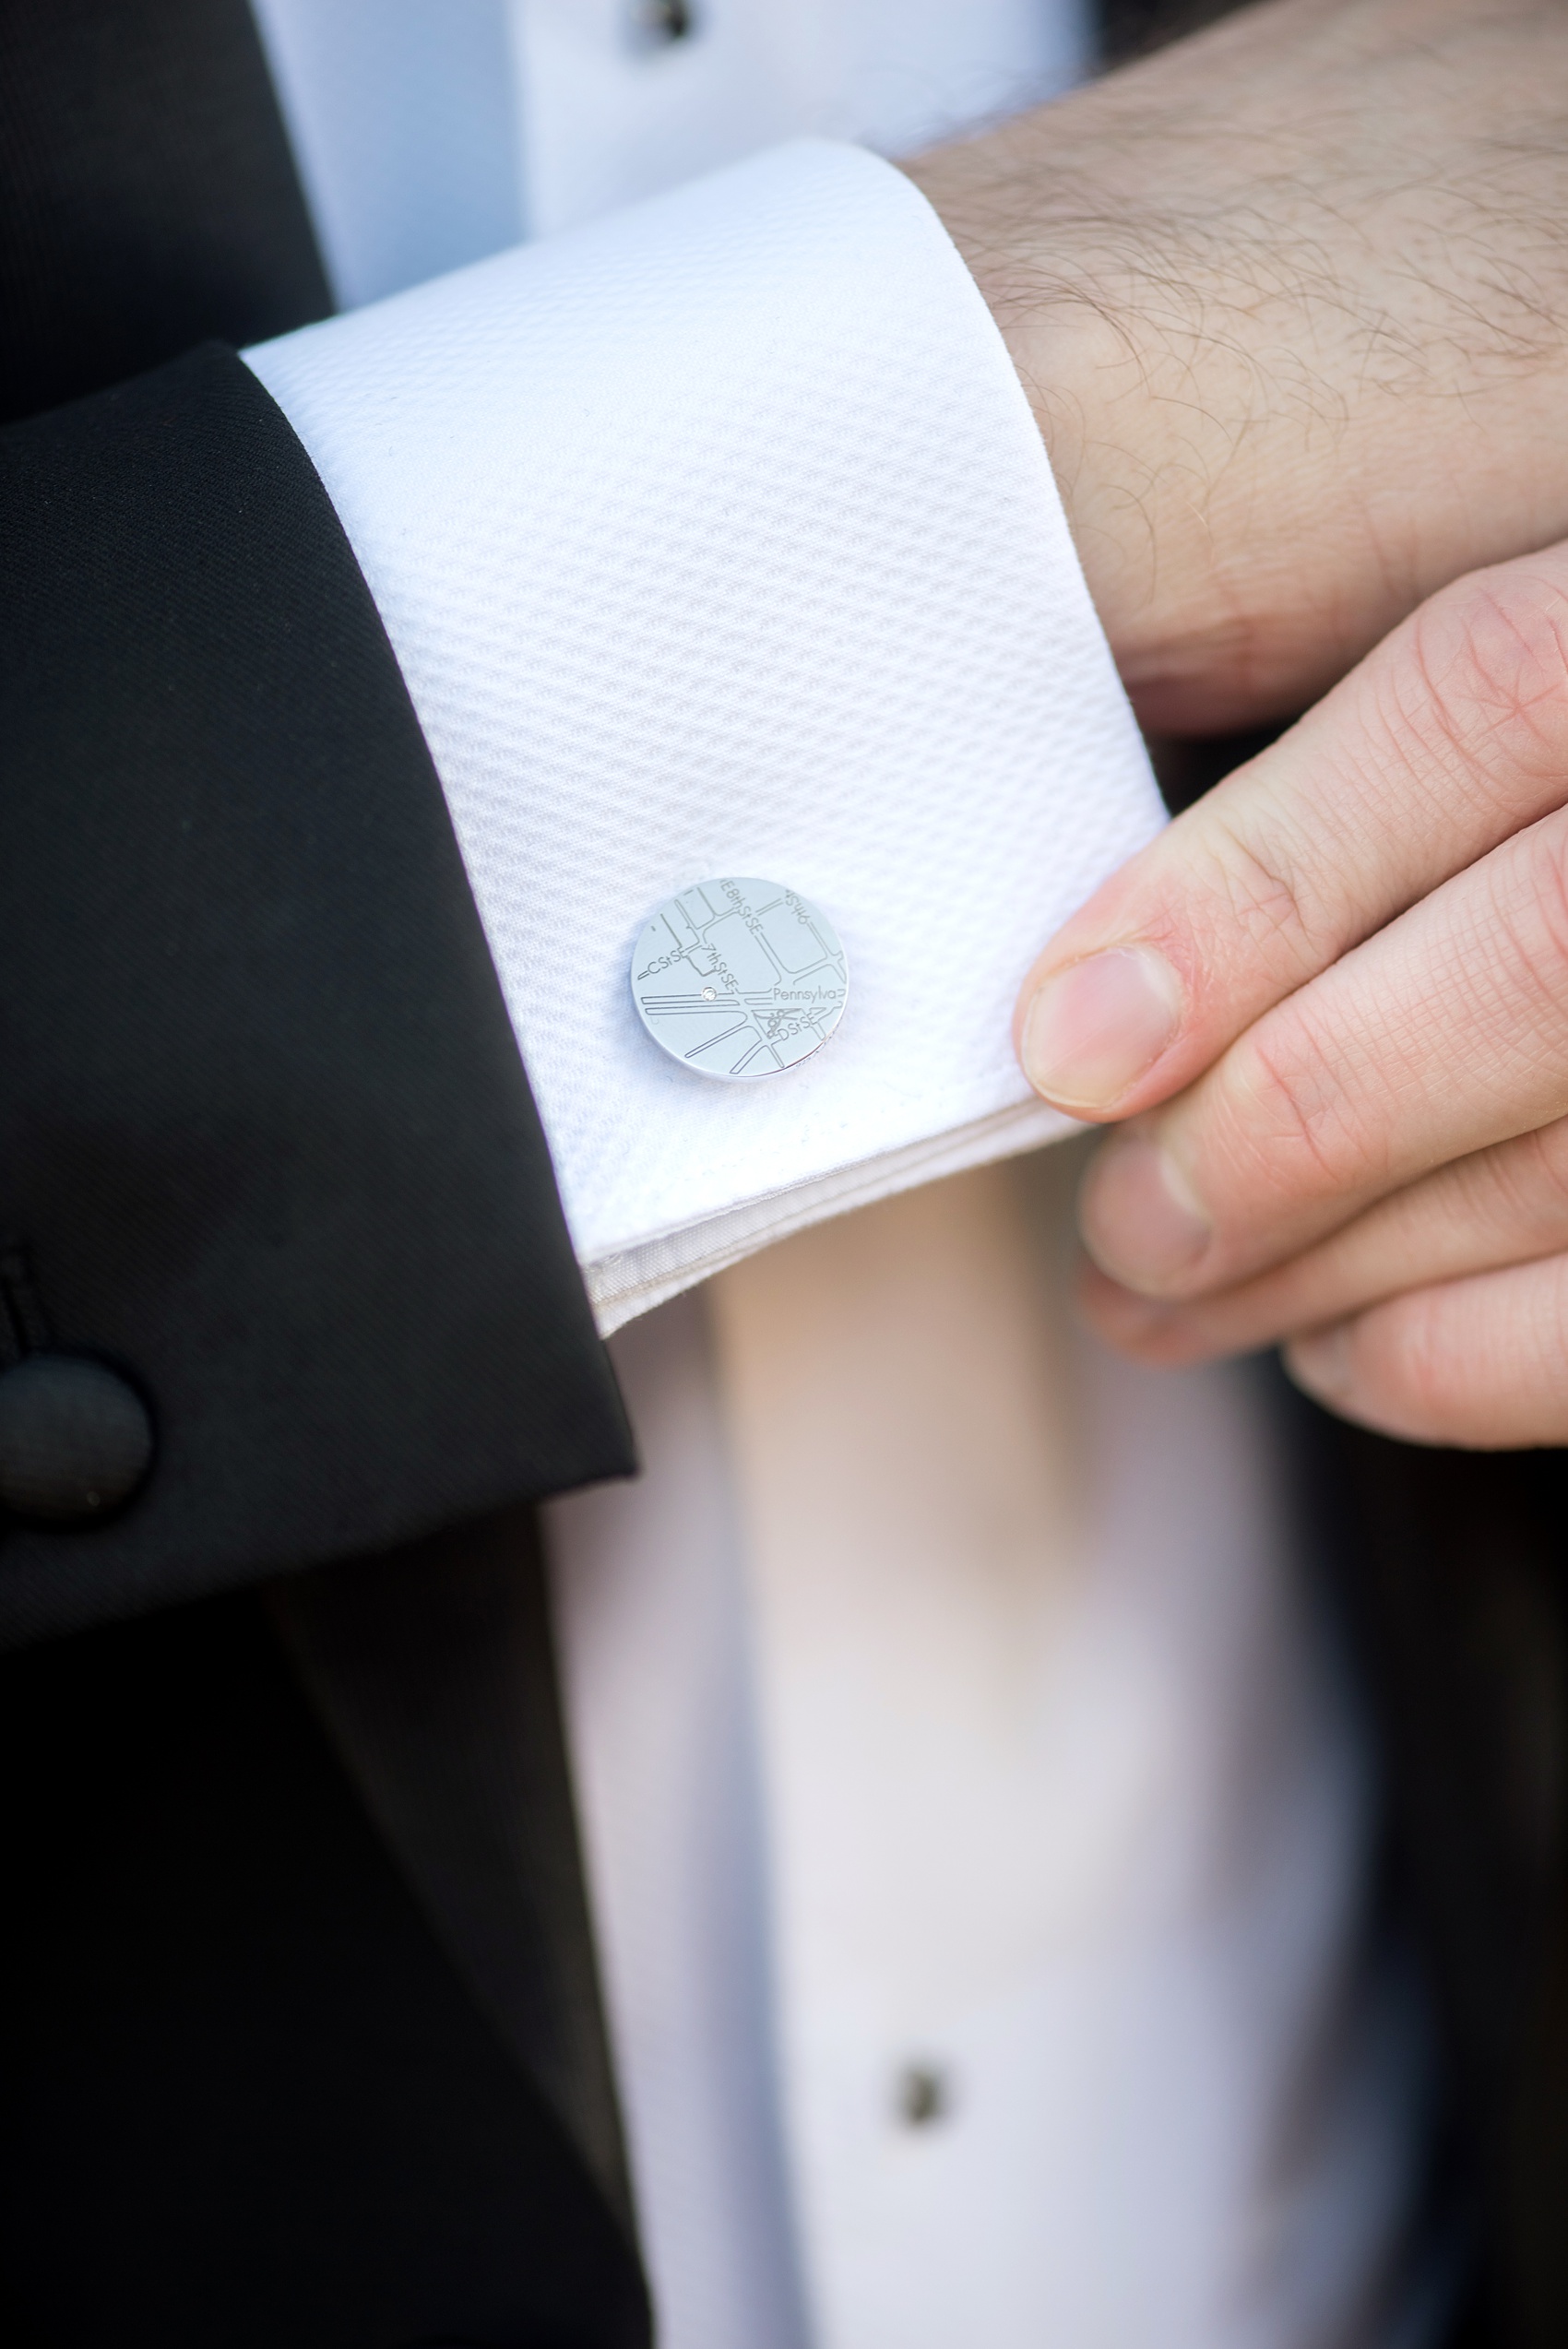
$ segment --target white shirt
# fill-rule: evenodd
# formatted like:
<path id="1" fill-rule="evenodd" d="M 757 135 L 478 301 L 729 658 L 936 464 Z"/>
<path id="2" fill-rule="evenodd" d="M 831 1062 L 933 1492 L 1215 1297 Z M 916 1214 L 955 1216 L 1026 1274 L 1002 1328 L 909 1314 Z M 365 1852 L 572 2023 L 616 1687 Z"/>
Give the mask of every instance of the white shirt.
<path id="1" fill-rule="evenodd" d="M 711 1287 L 633 1323 L 615 1345 L 648 1473 L 552 1513 L 564 1670 L 588 1865 L 637 2196 L 665 2349 L 1115 2349 L 1383 2343 L 1420 2316 L 1389 2259 L 1400 2236 L 1420 2119 L 1423 2050 L 1362 1949 L 1371 1789 L 1334 1658 L 1293 1559 L 1269 1431 L 1247 1373 L 1142 1374 L 1075 1338 L 1051 1267 L 1069 1216 L 1055 1159 L 1018 1173 L 983 1163 L 1062 1128 L 1024 1089 L 1006 1049 L 1005 1002 L 1038 941 L 1157 820 L 1151 782 L 1091 612 L 1023 398 L 957 258 L 907 182 L 841 148 L 799 148 L 629 213 L 614 208 L 799 130 L 846 133 L 893 151 L 1068 79 L 1083 57 L 1076 16 L 1023 1 L 711 0 L 688 39 L 659 46 L 646 12 L 587 0 L 257 0 L 335 283 L 352 304 L 540 231 L 589 227 L 251 355 L 315 457 L 376 597 L 434 753 L 551 1139 L 572 1229 L 607 1328 L 727 1263 Z M 774 871 L 823 898 L 850 947 L 857 1019 L 809 1069 L 746 1097 L 639 1058 L 622 947 L 668 889 L 718 870 Z"/>

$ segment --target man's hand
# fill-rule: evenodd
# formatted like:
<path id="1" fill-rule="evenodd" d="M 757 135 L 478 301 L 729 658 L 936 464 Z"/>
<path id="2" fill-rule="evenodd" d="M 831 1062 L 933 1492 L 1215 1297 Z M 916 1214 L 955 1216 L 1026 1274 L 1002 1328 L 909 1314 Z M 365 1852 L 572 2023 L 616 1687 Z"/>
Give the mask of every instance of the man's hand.
<path id="1" fill-rule="evenodd" d="M 1077 95 L 915 167 L 997 314 L 1045 435 L 1094 598 L 1142 718 L 1158 730 L 1215 730 L 1300 707 L 1368 656 L 1310 717 L 1117 876 L 1052 943 L 1025 990 L 1019 1045 L 1039 1090 L 1085 1117 L 1137 1121 L 1101 1151 L 1085 1189 L 1089 1311 L 1110 1335 L 1156 1358 L 1184 1358 L 1289 1337 L 1297 1375 L 1348 1413 L 1407 1434 L 1484 1444 L 1568 1441 L 1568 15 L 1550 0 L 1274 0 Z M 1464 572 L 1543 545 L 1553 551 L 1467 580 Z"/>
<path id="2" fill-rule="evenodd" d="M 1469 568 L 1556 541 L 1568 528 L 1568 13 L 1551 0 L 1274 0 L 1051 106 L 913 166 L 997 314 L 1045 434 L 1094 597 L 1143 719 L 1159 731 L 1213 731 L 1303 707 L 1429 593 Z"/>
<path id="3" fill-rule="evenodd" d="M 1294 1338 L 1288 1359 L 1300 1381 L 1347 1415 L 1405 1436 L 1478 1445 L 1568 1442 L 1568 546 L 1459 581 L 1426 604 L 1275 746 L 1218 788 L 1109 882 L 1053 941 L 1026 984 L 1017 1027 L 1023 1062 L 1045 1097 L 1091 1120 L 1132 1118 L 1092 1162 L 1081 1204 L 1081 1227 L 1098 1266 L 1084 1293 L 1089 1315 L 1112 1340 L 1156 1361 L 1186 1359 Z"/>

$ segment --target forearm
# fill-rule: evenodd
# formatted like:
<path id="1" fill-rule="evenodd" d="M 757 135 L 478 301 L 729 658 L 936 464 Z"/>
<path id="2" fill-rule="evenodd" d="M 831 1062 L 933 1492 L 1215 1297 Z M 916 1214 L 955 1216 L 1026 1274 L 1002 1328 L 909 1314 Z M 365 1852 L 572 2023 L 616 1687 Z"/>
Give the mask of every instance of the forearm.
<path id="1" fill-rule="evenodd" d="M 1303 706 L 1428 593 L 1471 566 L 1550 542 L 1568 529 L 1568 468 L 1558 426 L 1567 395 L 1568 262 L 1554 224 L 1568 214 L 1568 168 L 1553 111 L 1568 64 L 1568 22 L 1546 9 L 1506 13 L 1491 0 L 1424 0 L 1417 15 L 1381 0 L 1277 0 L 980 138 L 931 154 L 910 167 L 968 263 L 1001 325 L 1045 436 L 1094 598 L 1142 718 L 1160 731 L 1218 730 Z"/>

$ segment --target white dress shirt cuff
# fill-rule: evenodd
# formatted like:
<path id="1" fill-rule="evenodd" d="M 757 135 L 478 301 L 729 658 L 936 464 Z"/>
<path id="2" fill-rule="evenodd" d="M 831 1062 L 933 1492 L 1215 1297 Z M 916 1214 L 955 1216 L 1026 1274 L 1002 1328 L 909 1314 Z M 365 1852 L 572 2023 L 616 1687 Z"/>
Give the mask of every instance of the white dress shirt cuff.
<path id="1" fill-rule="evenodd" d="M 1010 1050 L 1009 1012 L 1023 970 L 1055 926 L 1161 819 L 1149 765 L 1087 595 L 1039 434 L 994 323 L 935 215 L 902 173 L 859 149 L 804 140 L 539 245 L 520 248 L 245 354 L 315 460 L 374 594 L 434 754 L 544 1123 L 576 1247 L 605 1330 L 802 1224 L 1049 1137 L 1066 1123 L 1030 1096 Z M 826 911 L 849 952 L 849 1009 L 827 1046 L 795 1070 L 744 1086 L 714 1082 L 667 1059 L 639 1026 L 628 987 L 631 949 L 653 908 L 682 887 L 724 873 L 759 874 L 799 889 Z"/>

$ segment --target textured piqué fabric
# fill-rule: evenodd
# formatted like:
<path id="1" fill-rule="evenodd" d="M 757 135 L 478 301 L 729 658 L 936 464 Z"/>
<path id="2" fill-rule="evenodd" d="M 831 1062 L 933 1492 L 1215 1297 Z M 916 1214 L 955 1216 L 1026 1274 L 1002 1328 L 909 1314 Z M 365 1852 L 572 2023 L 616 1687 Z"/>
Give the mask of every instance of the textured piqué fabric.
<path id="1" fill-rule="evenodd" d="M 1155 785 L 1078 568 L 1044 452 L 996 327 L 935 216 L 899 172 L 859 150 L 804 141 L 544 245 L 520 251 L 246 354 L 312 452 L 384 618 L 436 762 L 548 1134 L 570 1228 L 604 1327 L 802 1221 L 1062 1131 L 1017 1072 L 1008 1022 L 1020 976 L 1051 928 L 1160 821 Z M 629 994 L 629 955 L 648 913 L 675 890 L 724 872 L 790 883 L 824 908 L 849 950 L 849 1010 L 818 1057 L 767 1084 L 728 1087 L 675 1066 L 643 1034 Z"/>
<path id="2" fill-rule="evenodd" d="M 232 354 L 217 349 L 0 434 L 0 1232 L 25 1244 L 56 1345 L 123 1365 L 150 1405 L 159 1447 L 148 1485 L 112 1525 L 35 1531 L 0 1517 L 0 1644 L 380 1548 L 631 1464 L 628 1438 L 556 1202 L 549 1161 L 434 774 L 372 602 L 310 463 L 275 405 Z"/>

